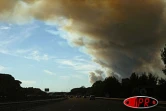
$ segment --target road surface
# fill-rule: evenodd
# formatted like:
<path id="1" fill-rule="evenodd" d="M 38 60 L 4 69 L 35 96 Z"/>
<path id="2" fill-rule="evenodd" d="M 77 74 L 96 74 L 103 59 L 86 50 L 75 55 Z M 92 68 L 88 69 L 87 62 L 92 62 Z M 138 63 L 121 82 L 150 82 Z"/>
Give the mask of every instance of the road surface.
<path id="1" fill-rule="evenodd" d="M 137 109 L 132 109 L 127 107 L 123 105 L 122 101 L 112 100 L 103 100 L 99 99 L 93 100 L 89 100 L 89 98 L 69 98 L 69 99 L 62 101 L 58 102 L 43 106 L 30 110 L 28 111 L 132 111 Z M 143 110 L 146 111 L 166 111 L 166 107 L 155 106 L 157 107 L 149 109 L 147 109 Z"/>

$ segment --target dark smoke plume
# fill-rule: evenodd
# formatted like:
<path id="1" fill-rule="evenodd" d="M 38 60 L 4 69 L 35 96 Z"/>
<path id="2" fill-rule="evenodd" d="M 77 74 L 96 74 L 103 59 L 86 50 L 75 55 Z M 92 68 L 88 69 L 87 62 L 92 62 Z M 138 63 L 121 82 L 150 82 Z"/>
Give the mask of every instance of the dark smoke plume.
<path id="1" fill-rule="evenodd" d="M 26 4 L 28 6 L 26 8 L 22 7 L 24 11 L 21 12 L 21 13 L 33 18 L 38 19 L 45 21 L 50 21 L 60 25 L 60 28 L 70 33 L 72 35 L 66 38 L 70 42 L 78 46 L 85 48 L 86 52 L 92 56 L 94 61 L 99 64 L 105 69 L 108 76 L 113 72 L 118 75 L 122 77 L 128 77 L 131 73 L 135 71 L 140 72 L 146 72 L 146 71 L 154 73 L 160 76 L 160 77 L 164 77 L 164 75 L 161 71 L 163 67 L 160 55 L 160 50 L 166 42 L 166 37 L 165 8 L 165 4 L 164 0 L 22 0 L 22 4 Z M 13 10 L 17 7 L 12 5 L 14 1 L 21 4 L 19 0 L 1 0 L 0 4 L 5 4 L 6 5 L 5 1 L 8 1 L 7 6 L 3 7 L 8 9 L 0 8 L 0 12 L 9 9 L 13 8 Z M 95 77 L 96 81 L 101 77 L 95 76 L 94 72 L 90 75 L 92 83 Z M 15 12 L 18 12 L 22 10 L 19 10 Z"/>

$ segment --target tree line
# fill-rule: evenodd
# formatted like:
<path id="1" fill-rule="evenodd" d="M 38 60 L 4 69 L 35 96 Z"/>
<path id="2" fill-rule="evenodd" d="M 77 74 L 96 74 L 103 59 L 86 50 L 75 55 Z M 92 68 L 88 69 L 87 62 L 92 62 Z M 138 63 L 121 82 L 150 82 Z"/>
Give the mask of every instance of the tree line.
<path id="1" fill-rule="evenodd" d="M 21 87 L 21 81 L 17 80 L 15 80 L 15 78 L 9 74 L 4 74 L 0 73 L 0 102 L 6 102 L 23 101 L 30 101 L 35 100 L 46 99 L 50 99 L 49 95 L 45 92 L 38 88 L 35 88 L 31 87 L 25 88 Z"/>
<path id="2" fill-rule="evenodd" d="M 166 79 L 162 78 L 160 78 L 157 76 L 151 73 L 144 72 L 140 74 L 140 73 L 133 72 L 129 78 L 124 78 L 120 81 L 116 78 L 111 76 L 106 78 L 102 81 L 96 81 L 91 87 L 87 88 L 83 87 L 77 88 L 72 89 L 69 94 L 89 95 L 92 94 L 96 96 L 103 97 L 122 98 L 126 98 L 132 96 L 138 96 L 142 95 L 143 96 L 151 96 L 156 98 L 159 100 L 166 100 Z M 161 69 L 166 76 L 166 47 L 164 47 L 162 51 L 161 49 L 161 58 L 165 66 L 163 69 Z"/>

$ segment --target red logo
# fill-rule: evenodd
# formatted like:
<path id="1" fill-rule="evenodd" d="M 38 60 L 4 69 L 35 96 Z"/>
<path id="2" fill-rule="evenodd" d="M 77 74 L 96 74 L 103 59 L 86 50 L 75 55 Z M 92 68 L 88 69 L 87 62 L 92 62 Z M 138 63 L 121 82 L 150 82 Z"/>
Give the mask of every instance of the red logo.
<path id="1" fill-rule="evenodd" d="M 135 97 L 130 97 L 126 99 L 123 101 L 124 105 L 126 105 L 128 107 L 132 108 L 141 109 L 150 108 L 156 106 L 158 104 L 158 100 L 154 98 L 146 96 L 133 96 Z"/>

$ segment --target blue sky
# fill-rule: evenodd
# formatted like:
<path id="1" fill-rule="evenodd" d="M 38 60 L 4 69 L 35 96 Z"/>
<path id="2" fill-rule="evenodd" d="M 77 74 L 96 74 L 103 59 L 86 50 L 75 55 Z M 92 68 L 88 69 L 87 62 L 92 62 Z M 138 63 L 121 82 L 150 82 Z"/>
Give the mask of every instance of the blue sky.
<path id="1" fill-rule="evenodd" d="M 70 91 L 72 88 L 77 87 L 85 86 L 86 87 L 91 86 L 89 79 L 89 72 L 97 69 L 97 65 L 91 61 L 91 57 L 85 53 L 83 51 L 81 48 L 75 47 L 65 39 L 64 38 L 67 34 L 59 29 L 58 26 L 49 24 L 41 21 L 33 21 L 25 24 L 17 25 L 19 24 L 0 23 L 0 72 L 10 74 L 14 77 L 22 82 L 22 87 L 35 87 L 40 88 L 44 91 L 44 88 L 50 88 L 50 91 Z"/>

